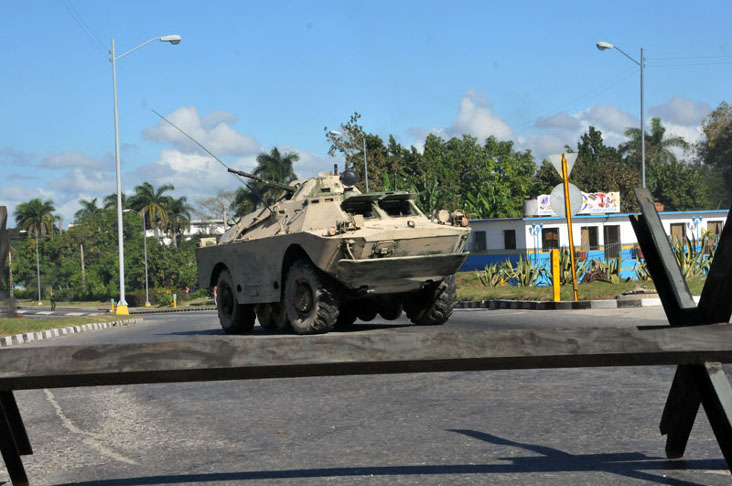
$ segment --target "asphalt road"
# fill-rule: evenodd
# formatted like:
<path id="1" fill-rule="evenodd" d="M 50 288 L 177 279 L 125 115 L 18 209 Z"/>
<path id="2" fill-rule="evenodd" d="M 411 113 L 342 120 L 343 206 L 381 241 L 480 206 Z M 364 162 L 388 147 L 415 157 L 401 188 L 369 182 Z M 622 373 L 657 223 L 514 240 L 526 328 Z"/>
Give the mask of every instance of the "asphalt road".
<path id="1" fill-rule="evenodd" d="M 15 393 L 35 452 L 24 459 L 32 484 L 146 485 L 151 484 L 433 485 L 450 484 L 668 484 L 673 485 L 730 484 L 730 475 L 703 412 L 698 417 L 683 461 L 668 461 L 664 454 L 664 438 L 658 433 L 658 424 L 674 371 L 672 367 L 646 367 L 353 376 L 22 391 Z M 661 307 L 578 311 L 457 310 L 447 327 L 498 329 L 548 327 L 655 325 L 666 323 Z M 180 340 L 193 335 L 222 335 L 214 312 L 147 315 L 144 324 L 70 336 L 31 344 L 36 346 Z M 404 321 L 376 322 L 356 325 L 353 332 L 383 333 L 434 332 L 435 328 L 411 327 Z M 266 340 L 266 334 L 257 327 L 253 333 Z M 0 479 L 8 480 L 2 469 Z"/>

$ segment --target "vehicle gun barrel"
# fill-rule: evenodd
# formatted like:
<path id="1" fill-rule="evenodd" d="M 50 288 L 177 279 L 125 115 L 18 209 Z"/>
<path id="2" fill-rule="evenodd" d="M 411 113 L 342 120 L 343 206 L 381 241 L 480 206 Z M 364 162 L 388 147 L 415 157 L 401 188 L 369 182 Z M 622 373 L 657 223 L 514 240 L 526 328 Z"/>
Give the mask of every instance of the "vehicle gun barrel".
<path id="1" fill-rule="evenodd" d="M 229 168 L 227 168 L 228 172 L 252 179 L 265 184 L 290 193 L 294 193 L 296 190 L 296 188 L 283 183 L 268 180 L 252 174 L 245 172 Z"/>

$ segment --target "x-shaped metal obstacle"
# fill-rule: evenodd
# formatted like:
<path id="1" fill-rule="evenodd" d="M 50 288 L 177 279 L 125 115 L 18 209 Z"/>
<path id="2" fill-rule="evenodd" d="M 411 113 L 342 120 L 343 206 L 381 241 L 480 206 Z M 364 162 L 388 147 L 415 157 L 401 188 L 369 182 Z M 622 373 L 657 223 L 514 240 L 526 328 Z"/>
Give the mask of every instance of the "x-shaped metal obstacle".
<path id="1" fill-rule="evenodd" d="M 679 365 L 661 421 L 661 432 L 667 435 L 667 456 L 674 459 L 682 456 L 700 404 L 703 406 L 728 466 L 732 466 L 732 390 L 721 363 L 732 363 L 732 327 L 728 324 L 732 310 L 732 223 L 725 226 L 698 306 L 696 306 L 680 271 L 648 191 L 636 190 L 644 214 L 630 217 L 671 326 L 556 329 L 526 329 L 491 331 L 450 330 L 450 326 L 427 332 L 406 332 L 397 330 L 380 333 L 363 332 L 337 333 L 315 336 L 264 335 L 230 336 L 201 336 L 174 342 L 41 347 L 31 348 L 21 346 L 0 350 L 0 449 L 13 485 L 29 484 L 20 456 L 33 453 L 13 392 L 26 389 L 292 377 L 489 370 L 660 365 Z M 0 269 L 5 257 L 0 250 Z M 0 244 L 3 234 L 0 220 Z"/>
<path id="2" fill-rule="evenodd" d="M 732 311 L 732 224 L 725 224 L 697 307 L 681 273 L 649 191 L 641 188 L 634 190 L 642 208 L 642 215 L 630 217 L 633 227 L 669 322 L 671 326 L 695 326 L 729 322 Z M 732 465 L 732 388 L 720 363 L 705 362 L 697 364 L 686 364 L 678 366 L 662 417 L 660 428 L 661 433 L 667 435 L 666 452 L 668 458 L 678 458 L 683 456 L 700 404 L 703 406 L 728 466 Z"/>

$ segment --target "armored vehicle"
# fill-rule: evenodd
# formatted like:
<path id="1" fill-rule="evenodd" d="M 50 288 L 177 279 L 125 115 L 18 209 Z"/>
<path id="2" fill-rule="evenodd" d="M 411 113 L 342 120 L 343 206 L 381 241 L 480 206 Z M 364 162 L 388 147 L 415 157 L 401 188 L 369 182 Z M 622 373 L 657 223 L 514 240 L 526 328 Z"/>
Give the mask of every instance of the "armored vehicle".
<path id="1" fill-rule="evenodd" d="M 225 232 L 216 245 L 197 249 L 199 287 L 216 287 L 219 322 L 227 333 L 246 333 L 254 327 L 256 317 L 265 329 L 291 329 L 300 334 L 324 333 L 336 328 L 347 328 L 358 319 L 370 321 L 378 314 L 386 320 L 396 319 L 404 312 L 414 324 L 437 325 L 448 321 L 456 301 L 455 273 L 468 256 L 464 251 L 470 232 L 463 212 L 438 211 L 428 219 L 414 203 L 417 194 L 403 192 L 378 192 L 362 193 L 354 186 L 356 179 L 353 173 L 320 173 L 317 177 L 294 181 L 287 185 L 265 181 L 244 172 L 228 169 L 234 173 L 256 179 L 280 189 L 284 194 L 276 203 L 258 209 L 242 218 Z"/>

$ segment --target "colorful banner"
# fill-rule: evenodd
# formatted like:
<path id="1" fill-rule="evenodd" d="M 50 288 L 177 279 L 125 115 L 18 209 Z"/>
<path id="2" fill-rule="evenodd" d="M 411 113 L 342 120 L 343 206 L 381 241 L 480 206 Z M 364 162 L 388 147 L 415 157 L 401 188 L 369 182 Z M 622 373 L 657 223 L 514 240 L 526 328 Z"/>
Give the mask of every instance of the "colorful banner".
<path id="1" fill-rule="evenodd" d="M 620 192 L 598 193 L 588 193 L 582 192 L 583 202 L 579 214 L 595 214 L 620 213 Z M 551 206 L 550 195 L 540 195 L 537 199 L 538 206 L 537 211 L 537 215 L 556 215 Z"/>

